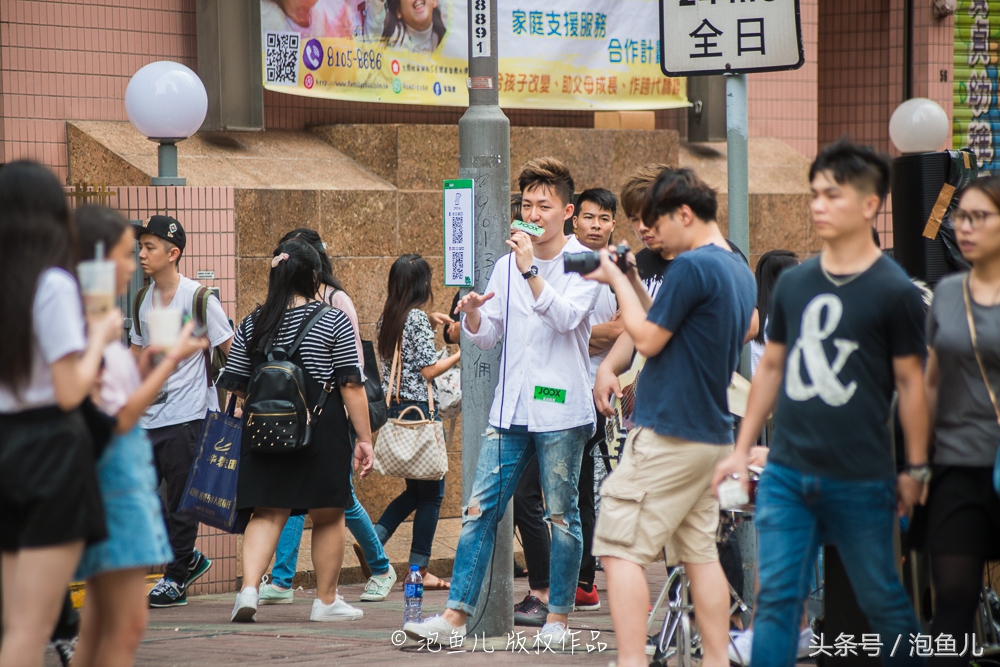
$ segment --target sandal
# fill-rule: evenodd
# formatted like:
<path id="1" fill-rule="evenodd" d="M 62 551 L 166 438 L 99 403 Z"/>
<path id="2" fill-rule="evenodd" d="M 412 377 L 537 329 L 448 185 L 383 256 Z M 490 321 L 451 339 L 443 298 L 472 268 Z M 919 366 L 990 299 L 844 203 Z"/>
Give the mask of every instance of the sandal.
<path id="1" fill-rule="evenodd" d="M 424 590 L 450 590 L 450 583 L 428 572 L 424 577 Z"/>

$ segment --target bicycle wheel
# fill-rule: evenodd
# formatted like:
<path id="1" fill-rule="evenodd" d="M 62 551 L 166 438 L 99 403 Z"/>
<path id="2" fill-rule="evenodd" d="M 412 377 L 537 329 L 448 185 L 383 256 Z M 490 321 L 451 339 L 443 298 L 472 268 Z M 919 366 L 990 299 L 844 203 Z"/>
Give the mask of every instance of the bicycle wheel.
<path id="1" fill-rule="evenodd" d="M 691 623 L 689 614 L 681 612 L 676 634 L 677 641 L 676 645 L 677 649 L 677 667 L 693 667 L 692 650 Z"/>

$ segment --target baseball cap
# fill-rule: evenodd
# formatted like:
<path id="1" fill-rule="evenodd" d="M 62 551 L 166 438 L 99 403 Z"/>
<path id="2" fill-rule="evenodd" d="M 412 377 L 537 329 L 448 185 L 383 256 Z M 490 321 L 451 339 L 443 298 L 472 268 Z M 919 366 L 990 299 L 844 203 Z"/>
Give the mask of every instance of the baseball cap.
<path id="1" fill-rule="evenodd" d="M 176 219 L 170 216 L 162 215 L 155 215 L 146 219 L 139 225 L 135 225 L 136 239 L 145 234 L 151 234 L 161 238 L 175 245 L 182 251 L 186 248 L 186 235 L 184 229 Z"/>

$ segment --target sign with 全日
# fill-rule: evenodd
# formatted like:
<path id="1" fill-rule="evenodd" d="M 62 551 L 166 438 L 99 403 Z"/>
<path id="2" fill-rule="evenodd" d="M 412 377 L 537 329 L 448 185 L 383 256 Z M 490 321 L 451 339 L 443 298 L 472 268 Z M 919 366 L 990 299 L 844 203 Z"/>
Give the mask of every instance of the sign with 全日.
<path id="1" fill-rule="evenodd" d="M 660 40 L 664 46 L 661 65 L 662 73 L 667 76 L 688 76 L 759 72 L 796 69 L 805 63 L 798 0 L 658 0 L 660 7 Z"/>
<path id="2" fill-rule="evenodd" d="M 445 286 L 469 287 L 472 285 L 474 262 L 474 223 L 473 204 L 474 184 L 472 179 L 457 179 L 443 181 L 444 207 L 444 260 Z"/>
<path id="3" fill-rule="evenodd" d="M 1000 105 L 997 101 L 1000 78 L 998 66 L 996 27 L 1000 24 L 1000 0 L 959 0 L 954 17 L 953 118 L 953 148 L 970 147 L 976 156 L 978 170 L 981 175 L 1000 173 L 1000 147 L 996 144 L 1000 135 Z M 945 78 L 947 71 L 941 70 Z"/>
<path id="4" fill-rule="evenodd" d="M 502 107 L 517 108 L 597 110 L 650 110 L 688 106 L 684 79 L 664 76 L 659 67 L 661 46 L 657 25 L 658 0 L 499 0 L 496 21 L 491 20 L 488 0 L 322 0 L 307 2 L 260 0 L 264 86 L 267 90 L 305 96 L 353 101 L 467 107 L 469 88 L 496 88 Z M 469 77 L 469 30 L 471 21 L 473 58 L 498 56 L 499 77 Z"/>

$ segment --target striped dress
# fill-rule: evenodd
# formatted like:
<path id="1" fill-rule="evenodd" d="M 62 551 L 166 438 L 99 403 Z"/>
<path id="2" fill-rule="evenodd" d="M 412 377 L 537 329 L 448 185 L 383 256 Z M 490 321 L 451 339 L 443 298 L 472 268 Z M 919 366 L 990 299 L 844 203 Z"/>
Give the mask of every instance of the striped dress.
<path id="1" fill-rule="evenodd" d="M 241 451 L 237 500 L 237 509 L 251 509 L 255 507 L 285 508 L 299 514 L 310 508 L 343 507 L 350 503 L 351 446 L 348 434 L 348 421 L 338 387 L 346 383 L 362 383 L 363 379 L 355 342 L 355 330 L 343 311 L 332 309 L 315 324 L 291 359 L 306 371 L 306 398 L 311 409 L 316 405 L 326 383 L 335 385 L 313 430 L 313 440 L 307 448 L 296 454 L 271 455 L 250 452 L 245 442 Z M 253 335 L 255 312 L 248 317 L 237 327 L 227 364 L 218 384 L 230 390 L 245 390 L 255 367 L 266 359 L 262 353 L 248 351 L 247 347 Z M 274 342 L 275 347 L 289 347 L 304 323 L 321 304 L 315 302 L 287 310 Z"/>

